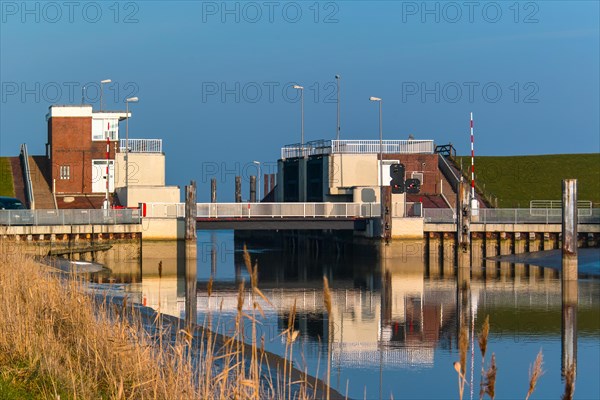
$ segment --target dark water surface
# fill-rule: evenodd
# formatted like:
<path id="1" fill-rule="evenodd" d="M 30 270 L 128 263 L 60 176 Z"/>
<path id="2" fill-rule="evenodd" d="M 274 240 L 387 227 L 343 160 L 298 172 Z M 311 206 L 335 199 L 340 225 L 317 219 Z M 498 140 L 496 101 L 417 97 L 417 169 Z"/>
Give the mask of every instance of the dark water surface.
<path id="1" fill-rule="evenodd" d="M 457 376 L 452 364 L 460 358 L 457 347 L 460 325 L 477 334 L 487 314 L 492 325 L 485 367 L 494 352 L 498 368 L 496 399 L 524 398 L 528 389 L 528 371 L 538 352 L 543 351 L 545 372 L 539 382 L 532 399 L 558 399 L 564 391 L 564 383 L 561 374 L 563 358 L 575 356 L 577 371 L 575 399 L 600 399 L 600 280 L 586 278 L 579 281 L 579 305 L 570 309 L 577 321 L 563 321 L 563 313 L 570 311 L 562 306 L 560 276 L 558 270 L 529 265 L 487 261 L 473 267 L 470 291 L 458 291 L 452 260 L 425 258 L 422 242 L 399 242 L 385 249 L 386 258 L 372 244 L 342 240 L 323 240 L 240 236 L 230 231 L 214 232 L 199 231 L 197 265 L 186 265 L 181 246 L 171 243 L 145 243 L 142 262 L 114 262 L 112 275 L 103 278 L 138 301 L 164 313 L 184 318 L 190 308 L 201 325 L 209 312 L 220 319 L 220 332 L 232 331 L 237 305 L 237 287 L 243 278 L 249 284 L 249 277 L 243 263 L 242 246 L 246 242 L 252 258 L 259 266 L 259 285 L 272 304 L 260 301 L 265 314 L 257 331 L 264 337 L 266 349 L 283 356 L 285 345 L 281 333 L 288 325 L 290 310 L 295 300 L 297 313 L 295 327 L 301 334 L 294 345 L 296 365 L 321 378 L 326 370 L 328 343 L 331 343 L 331 386 L 353 398 L 436 399 L 458 398 Z M 467 351 L 467 377 L 473 388 L 465 387 L 465 399 L 479 398 L 481 355 L 476 341 Z M 327 316 L 323 302 L 322 275 L 329 277 L 333 295 L 332 316 Z M 211 275 L 214 280 L 212 297 L 207 296 L 206 285 Z M 252 313 L 249 293 L 245 302 L 245 312 Z M 158 261 L 162 261 L 162 278 L 158 271 Z"/>

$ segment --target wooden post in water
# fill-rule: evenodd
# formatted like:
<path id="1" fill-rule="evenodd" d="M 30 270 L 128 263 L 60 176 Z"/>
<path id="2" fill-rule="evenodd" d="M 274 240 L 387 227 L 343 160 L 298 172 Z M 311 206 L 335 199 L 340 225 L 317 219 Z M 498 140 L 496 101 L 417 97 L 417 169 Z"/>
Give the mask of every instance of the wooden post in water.
<path id="1" fill-rule="evenodd" d="M 256 202 L 256 176 L 252 175 L 251 177 L 250 175 L 250 200 L 248 200 L 252 203 Z"/>
<path id="2" fill-rule="evenodd" d="M 577 253 L 577 238 L 578 234 L 577 229 L 577 179 L 565 179 L 562 184 L 563 199 L 562 204 L 562 270 L 563 292 L 564 290 L 564 283 L 570 281 L 577 281 L 578 276 Z"/>
<path id="3" fill-rule="evenodd" d="M 212 178 L 211 181 L 211 203 L 216 203 L 217 201 L 217 182 L 216 178 Z"/>
<path id="4" fill-rule="evenodd" d="M 577 226 L 578 219 L 577 212 L 577 179 L 567 179 L 562 181 L 562 192 L 563 196 L 562 203 L 562 327 L 561 332 L 562 362 L 563 374 L 567 371 L 572 368 L 574 373 L 576 368 L 577 340 L 577 316 L 578 294 L 578 278 L 577 239 L 578 235 Z"/>
<path id="5" fill-rule="evenodd" d="M 459 288 L 468 288 L 470 284 L 471 251 L 470 240 L 470 228 L 471 208 L 469 198 L 469 193 L 464 182 L 460 181 L 458 185 L 457 206 L 456 210 L 457 216 L 457 253 L 458 271 L 457 275 Z"/>
<path id="6" fill-rule="evenodd" d="M 196 231 L 197 210 L 196 203 L 197 205 L 196 196 L 196 182 L 192 180 L 189 185 L 185 185 L 185 240 L 193 242 L 195 248 L 197 236 Z"/>
<path id="7" fill-rule="evenodd" d="M 235 201 L 236 203 L 240 203 L 242 201 L 241 182 L 241 178 L 240 176 L 236 176 L 235 179 Z"/>

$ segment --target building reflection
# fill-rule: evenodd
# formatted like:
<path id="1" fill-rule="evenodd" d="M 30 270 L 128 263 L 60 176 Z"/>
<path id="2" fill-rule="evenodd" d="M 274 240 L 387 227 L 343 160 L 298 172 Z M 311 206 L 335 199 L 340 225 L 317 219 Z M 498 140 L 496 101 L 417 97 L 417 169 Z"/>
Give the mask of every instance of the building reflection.
<path id="1" fill-rule="evenodd" d="M 557 271 L 533 266 L 483 261 L 472 268 L 470 290 L 458 292 L 456 278 L 444 260 L 424 257 L 421 243 L 405 243 L 383 256 L 379 249 L 367 243 L 355 243 L 340 250 L 339 244 L 311 243 L 310 237 L 300 240 L 282 250 L 274 250 L 275 245 L 236 236 L 230 259 L 217 265 L 220 255 L 216 253 L 224 246 L 214 245 L 199 249 L 198 278 L 195 261 L 186 261 L 185 250 L 175 243 L 145 243 L 140 269 L 115 270 L 116 279 L 131 282 L 130 291 L 136 295 L 141 303 L 166 314 L 202 322 L 206 313 L 219 314 L 225 321 L 237 313 L 238 284 L 243 280 L 250 282 L 241 253 L 246 243 L 253 259 L 259 266 L 259 286 L 271 303 L 258 300 L 265 314 L 262 330 L 266 340 L 277 341 L 281 332 L 288 327 L 290 309 L 296 304 L 295 329 L 299 330 L 306 352 L 314 354 L 331 342 L 333 366 L 433 367 L 435 350 L 456 348 L 460 327 L 466 326 L 472 336 L 475 324 L 482 322 L 488 314 L 493 322 L 493 334 L 510 333 L 516 335 L 529 332 L 557 334 L 563 332 L 563 358 L 573 364 L 576 358 L 576 305 L 561 303 L 561 286 Z M 580 288 L 580 307 L 598 306 L 597 287 L 591 286 Z M 332 316 L 328 316 L 325 310 L 322 291 L 324 274 L 329 278 L 333 294 Z M 527 311 L 527 321 L 519 321 L 515 314 L 505 312 L 516 307 Z M 215 276 L 212 297 L 207 296 L 207 276 Z M 228 279 L 219 279 L 219 267 L 234 271 Z M 245 310 L 251 312 L 251 294 L 246 292 Z M 543 315 L 543 323 L 535 323 Z"/>

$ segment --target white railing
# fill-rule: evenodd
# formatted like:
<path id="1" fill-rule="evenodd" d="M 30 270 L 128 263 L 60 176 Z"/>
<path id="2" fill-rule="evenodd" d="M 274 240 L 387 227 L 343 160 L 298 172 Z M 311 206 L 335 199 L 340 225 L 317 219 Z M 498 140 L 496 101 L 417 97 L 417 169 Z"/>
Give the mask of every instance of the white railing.
<path id="1" fill-rule="evenodd" d="M 145 217 L 154 218 L 185 218 L 185 203 L 146 203 Z"/>
<path id="2" fill-rule="evenodd" d="M 433 140 L 382 140 L 382 153 L 405 154 L 415 154 L 419 153 L 434 154 L 434 144 Z M 376 154 L 380 152 L 380 144 L 379 140 L 332 140 L 332 153 L 353 154 Z"/>
<path id="3" fill-rule="evenodd" d="M 134 153 L 162 153 L 162 139 L 128 139 L 129 152 Z M 127 147 L 127 139 L 120 139 L 119 144 L 121 152 L 125 152 Z"/>
<path id="4" fill-rule="evenodd" d="M 530 210 L 549 209 L 557 209 L 562 210 L 562 200 L 530 200 Z M 592 201 L 580 200 L 576 202 L 577 204 L 580 214 L 582 210 L 592 210 Z"/>
<path id="5" fill-rule="evenodd" d="M 379 140 L 320 140 L 306 143 L 302 145 L 298 143 L 285 146 L 281 150 L 281 159 L 328 154 L 378 154 L 380 151 L 380 144 Z M 381 152 L 387 154 L 433 154 L 435 146 L 433 140 L 383 140 L 381 146 Z"/>
<path id="6" fill-rule="evenodd" d="M 0 225 L 15 226 L 31 225 L 36 226 L 61 225 L 104 225 L 127 224 L 140 224 L 140 213 L 138 209 L 111 209 L 107 210 L 91 209 L 61 209 L 59 210 L 0 210 Z"/>
<path id="7" fill-rule="evenodd" d="M 527 209 L 478 209 L 478 216 L 472 216 L 471 223 L 494 224 L 562 224 L 562 216 L 561 209 Z M 455 223 L 456 219 L 456 215 L 451 209 L 424 209 L 424 217 L 426 223 Z M 600 224 L 600 209 L 580 209 L 578 213 L 578 224 Z"/>
<path id="8" fill-rule="evenodd" d="M 200 218 L 365 218 L 378 217 L 380 214 L 380 208 L 379 203 L 199 203 L 197 206 L 197 217 Z"/>

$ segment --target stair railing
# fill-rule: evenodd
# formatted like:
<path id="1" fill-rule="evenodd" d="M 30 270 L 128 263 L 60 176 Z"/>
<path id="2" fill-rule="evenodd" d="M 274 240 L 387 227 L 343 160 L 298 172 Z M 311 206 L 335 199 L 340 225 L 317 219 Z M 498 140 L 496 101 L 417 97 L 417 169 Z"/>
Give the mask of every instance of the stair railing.
<path id="1" fill-rule="evenodd" d="M 23 174 L 26 194 L 28 204 L 30 209 L 35 210 L 35 202 L 31 177 L 31 172 L 29 162 L 29 158 L 26 144 L 24 142 L 20 147 L 20 153 L 21 165 L 23 170 Z"/>

